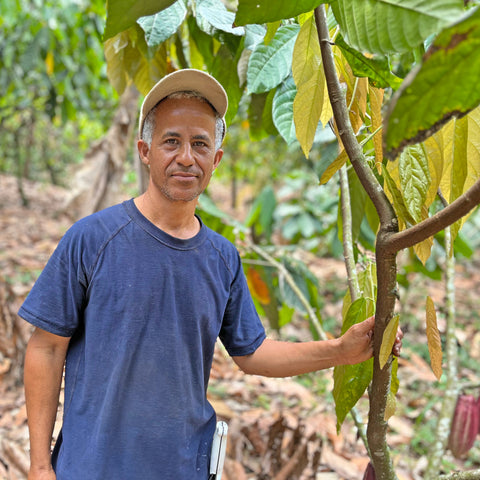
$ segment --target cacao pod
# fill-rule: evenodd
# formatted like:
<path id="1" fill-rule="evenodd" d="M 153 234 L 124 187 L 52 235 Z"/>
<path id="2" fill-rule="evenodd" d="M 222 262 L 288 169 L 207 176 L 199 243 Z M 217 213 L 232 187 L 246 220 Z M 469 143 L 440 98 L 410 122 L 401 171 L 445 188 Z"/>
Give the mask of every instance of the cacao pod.
<path id="1" fill-rule="evenodd" d="M 473 395 L 462 394 L 458 397 L 453 417 L 449 438 L 448 446 L 452 453 L 456 458 L 460 458 L 466 454 L 474 444 L 480 425 L 480 411 L 478 403 Z"/>
<path id="2" fill-rule="evenodd" d="M 366 468 L 363 478 L 363 480 L 376 480 L 376 476 L 375 473 L 374 468 L 371 462 L 369 462 Z"/>

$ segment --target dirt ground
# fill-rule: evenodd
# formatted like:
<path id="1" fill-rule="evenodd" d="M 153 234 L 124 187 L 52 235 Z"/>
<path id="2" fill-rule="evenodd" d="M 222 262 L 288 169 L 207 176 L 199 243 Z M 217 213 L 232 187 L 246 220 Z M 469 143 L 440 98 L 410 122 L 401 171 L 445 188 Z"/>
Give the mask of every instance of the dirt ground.
<path id="1" fill-rule="evenodd" d="M 328 371 L 295 379 L 271 379 L 241 374 L 219 343 L 216 351 L 209 388 L 209 398 L 220 417 L 229 423 L 228 455 L 223 480 L 307 480 L 361 480 L 368 461 L 365 448 L 351 420 L 347 419 L 338 435 L 332 397 L 333 371 Z M 25 480 L 28 467 L 28 433 L 21 375 L 22 359 L 15 351 L 21 352 L 30 334 L 30 328 L 16 316 L 16 311 L 59 240 L 72 221 L 62 210 L 65 193 L 63 189 L 25 181 L 24 188 L 30 203 L 28 207 L 22 206 L 14 178 L 0 174 L 0 480 Z M 427 460 L 421 452 L 421 445 L 431 437 L 431 426 L 439 406 L 442 393 L 430 367 L 415 345 L 426 343 L 421 311 L 428 293 L 440 307 L 444 302 L 443 284 L 412 275 L 409 279 L 411 284 L 402 301 L 406 318 L 418 318 L 418 322 L 401 326 L 405 332 L 404 349 L 399 364 L 400 389 L 397 399 L 399 406 L 397 414 L 390 419 L 388 437 L 399 480 L 420 480 Z M 480 259 L 477 253 L 476 259 L 458 265 L 456 278 L 459 346 L 472 361 L 470 368 L 464 361 L 460 371 L 462 381 L 480 385 L 478 366 L 480 362 Z M 341 301 L 335 300 L 334 289 L 345 289 L 343 262 L 336 260 L 311 257 L 309 264 L 325 289 L 325 297 L 333 299 L 322 313 L 323 318 L 340 318 Z M 479 441 L 467 458 L 459 461 L 446 454 L 453 468 L 463 470 L 480 466 Z M 301 339 L 309 339 L 308 326 L 299 318 L 285 329 L 284 334 Z M 366 418 L 367 402 L 363 398 L 359 404 L 360 413 Z M 56 436 L 60 427 L 60 414 L 54 431 Z"/>

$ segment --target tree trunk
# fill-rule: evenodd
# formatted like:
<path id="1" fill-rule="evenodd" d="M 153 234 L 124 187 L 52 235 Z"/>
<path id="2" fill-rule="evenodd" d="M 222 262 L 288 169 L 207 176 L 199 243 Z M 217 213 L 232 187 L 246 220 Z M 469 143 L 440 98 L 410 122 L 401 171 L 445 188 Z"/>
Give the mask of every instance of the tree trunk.
<path id="1" fill-rule="evenodd" d="M 64 208 L 72 218 L 77 219 L 112 205 L 121 200 L 121 185 L 127 153 L 131 143 L 131 137 L 136 125 L 138 92 L 134 87 L 130 87 L 121 95 L 120 104 L 114 117 L 111 126 L 105 136 L 93 145 L 87 153 L 82 167 L 75 173 L 71 183 L 71 193 L 67 198 Z"/>

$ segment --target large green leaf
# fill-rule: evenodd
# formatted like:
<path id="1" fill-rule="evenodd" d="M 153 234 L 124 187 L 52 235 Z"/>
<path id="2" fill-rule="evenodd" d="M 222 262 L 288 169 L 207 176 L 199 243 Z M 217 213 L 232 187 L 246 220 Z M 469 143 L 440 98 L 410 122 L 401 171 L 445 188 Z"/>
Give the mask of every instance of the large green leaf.
<path id="1" fill-rule="evenodd" d="M 432 1 L 418 0 L 335 0 L 330 2 L 335 16 L 348 43 L 360 51 L 381 54 L 406 52 L 419 45 L 430 35 L 438 31 L 460 16 L 463 12 L 463 0 L 436 0 Z"/>
<path id="2" fill-rule="evenodd" d="M 261 24 L 294 17 L 298 15 L 312 10 L 322 2 L 319 0 L 299 0 L 295 1 L 287 0 L 279 0 L 275 1 L 267 0 L 239 0 L 238 5 L 237 13 L 235 17 L 235 25 L 257 24 Z"/>
<path id="3" fill-rule="evenodd" d="M 175 0 L 140 1 L 134 0 L 109 0 L 107 3 L 107 18 L 104 36 L 104 40 L 108 39 L 125 30 L 134 25 L 138 18 L 155 14 L 175 3 Z"/>
<path id="4" fill-rule="evenodd" d="M 185 18 L 187 11 L 186 7 L 182 0 L 180 0 L 164 10 L 153 15 L 139 18 L 137 22 L 145 32 L 145 38 L 149 47 L 157 46 L 175 33 Z"/>
<path id="5" fill-rule="evenodd" d="M 268 91 L 277 86 L 290 74 L 292 61 L 292 55 L 294 46 L 300 27 L 299 25 L 287 25 L 279 28 L 274 37 L 268 46 L 261 44 L 256 47 L 249 59 L 247 75 L 247 87 L 250 93 L 262 93 Z"/>
<path id="6" fill-rule="evenodd" d="M 373 359 L 354 365 L 342 365 L 334 368 L 334 382 L 333 395 L 335 402 L 335 407 L 337 418 L 337 431 L 339 430 L 348 412 L 353 408 L 364 393 L 372 378 L 373 374 Z M 353 325 L 367 319 L 368 301 L 364 298 L 360 298 L 352 303 L 347 313 L 342 329 L 342 334 Z"/>
<path id="7" fill-rule="evenodd" d="M 295 125 L 293 119 L 293 104 L 296 93 L 296 87 L 293 78 L 289 77 L 278 89 L 275 93 L 272 107 L 273 121 L 280 134 L 289 145 L 296 141 L 296 136 Z"/>
<path id="8" fill-rule="evenodd" d="M 451 118 L 468 112 L 480 104 L 480 90 L 478 86 L 478 75 L 480 71 L 480 8 L 476 7 L 460 22 L 445 30 L 436 38 L 426 55 L 422 65 L 410 73 L 394 96 L 387 112 L 384 136 L 387 157 L 393 158 L 408 144 L 418 143 L 436 131 Z"/>
<path id="9" fill-rule="evenodd" d="M 377 55 L 372 58 L 367 57 L 357 50 L 349 46 L 343 39 L 341 35 L 338 35 L 335 40 L 335 44 L 340 48 L 352 69 L 353 74 L 357 77 L 368 77 L 371 84 L 378 88 L 384 88 L 391 87 L 394 91 L 401 85 L 402 80 L 391 72 L 387 56 Z"/>

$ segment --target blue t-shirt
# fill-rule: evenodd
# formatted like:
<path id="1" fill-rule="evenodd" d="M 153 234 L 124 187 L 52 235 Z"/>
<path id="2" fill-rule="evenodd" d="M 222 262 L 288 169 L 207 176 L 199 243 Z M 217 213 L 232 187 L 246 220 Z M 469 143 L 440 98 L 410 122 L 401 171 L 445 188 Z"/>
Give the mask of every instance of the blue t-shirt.
<path id="1" fill-rule="evenodd" d="M 196 236 L 187 240 L 177 239 L 158 229 L 137 210 L 133 199 L 80 220 L 66 233 L 19 311 L 20 315 L 35 326 L 58 335 L 71 337 L 66 363 L 63 425 L 52 459 L 58 480 L 157 480 L 164 479 L 203 480 L 207 478 L 211 444 L 216 422 L 215 412 L 205 397 L 216 339 L 220 338 L 230 355 L 239 356 L 253 353 L 265 339 L 265 333 L 250 296 L 237 250 L 230 242 L 203 225 Z"/>

